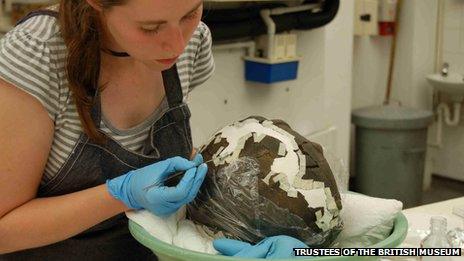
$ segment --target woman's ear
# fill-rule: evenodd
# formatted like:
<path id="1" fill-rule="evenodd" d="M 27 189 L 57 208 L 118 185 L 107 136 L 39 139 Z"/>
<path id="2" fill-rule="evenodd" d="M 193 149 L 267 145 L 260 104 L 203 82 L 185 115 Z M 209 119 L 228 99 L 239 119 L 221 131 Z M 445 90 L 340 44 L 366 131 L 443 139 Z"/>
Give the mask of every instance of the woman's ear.
<path id="1" fill-rule="evenodd" d="M 87 3 L 94 9 L 98 12 L 101 12 L 103 10 L 99 2 L 97 1 L 99 0 L 86 0 Z"/>

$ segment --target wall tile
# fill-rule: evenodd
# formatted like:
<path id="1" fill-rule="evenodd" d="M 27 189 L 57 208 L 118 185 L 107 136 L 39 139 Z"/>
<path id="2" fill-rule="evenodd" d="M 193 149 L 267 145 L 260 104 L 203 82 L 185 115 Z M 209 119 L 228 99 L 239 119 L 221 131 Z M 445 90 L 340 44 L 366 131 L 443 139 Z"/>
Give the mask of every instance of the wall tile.
<path id="1" fill-rule="evenodd" d="M 460 36 L 461 32 L 459 29 L 445 28 L 444 27 L 443 38 L 444 36 L 443 43 L 443 50 L 449 52 L 454 52 L 456 53 L 461 51 L 460 44 Z"/>
<path id="2" fill-rule="evenodd" d="M 445 12 L 453 10 L 459 8 L 463 6 L 462 0 L 444 0 L 445 2 Z M 441 1 L 443 0 L 438 0 Z"/>
<path id="3" fill-rule="evenodd" d="M 464 5 L 462 1 L 455 2 L 457 1 L 454 0 L 446 0 L 447 3 L 452 2 L 454 2 L 448 6 L 445 4 L 444 26 L 446 28 L 454 28 L 456 29 L 462 27 L 463 20 Z"/>
<path id="4" fill-rule="evenodd" d="M 459 31 L 460 37 L 460 44 L 459 51 L 460 53 L 464 53 L 464 26 L 462 27 L 461 27 Z M 463 62 L 464 64 L 464 61 Z"/>
<path id="5" fill-rule="evenodd" d="M 446 50 L 443 54 L 443 62 L 446 62 L 450 64 L 450 69 L 448 69 L 452 72 L 460 73 L 464 75 L 464 54 L 462 53 L 446 52 Z"/>

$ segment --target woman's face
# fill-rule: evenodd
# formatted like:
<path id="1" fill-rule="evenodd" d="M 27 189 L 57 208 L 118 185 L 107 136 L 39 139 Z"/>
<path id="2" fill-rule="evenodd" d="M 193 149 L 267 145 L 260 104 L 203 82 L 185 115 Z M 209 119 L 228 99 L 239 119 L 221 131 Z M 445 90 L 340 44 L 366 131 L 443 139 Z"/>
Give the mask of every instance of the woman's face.
<path id="1" fill-rule="evenodd" d="M 104 39 L 103 45 L 109 49 L 127 52 L 132 58 L 142 62 L 151 68 L 160 70 L 164 70 L 171 67 L 175 62 L 177 57 L 182 54 L 194 31 L 198 25 L 201 18 L 203 9 L 202 0 L 128 0 L 126 4 L 119 6 L 115 6 L 101 13 L 104 27 Z"/>

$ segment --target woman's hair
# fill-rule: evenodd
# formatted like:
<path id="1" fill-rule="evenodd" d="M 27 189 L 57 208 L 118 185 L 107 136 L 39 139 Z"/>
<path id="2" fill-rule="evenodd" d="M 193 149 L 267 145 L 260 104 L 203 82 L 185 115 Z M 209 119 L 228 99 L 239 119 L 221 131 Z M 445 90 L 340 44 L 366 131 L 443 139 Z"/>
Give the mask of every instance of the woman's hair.
<path id="1" fill-rule="evenodd" d="M 102 29 L 97 11 L 84 0 L 60 0 L 59 21 L 62 35 L 68 50 L 68 55 L 66 63 L 66 70 L 69 87 L 73 96 L 84 132 L 88 135 L 90 139 L 101 144 L 105 142 L 105 136 L 99 132 L 91 117 L 91 109 L 95 92 L 100 90 L 102 86 L 97 86 L 100 72 L 100 63 L 101 33 Z M 114 6 L 125 4 L 126 0 L 99 0 L 98 3 L 103 9 L 108 9 Z"/>

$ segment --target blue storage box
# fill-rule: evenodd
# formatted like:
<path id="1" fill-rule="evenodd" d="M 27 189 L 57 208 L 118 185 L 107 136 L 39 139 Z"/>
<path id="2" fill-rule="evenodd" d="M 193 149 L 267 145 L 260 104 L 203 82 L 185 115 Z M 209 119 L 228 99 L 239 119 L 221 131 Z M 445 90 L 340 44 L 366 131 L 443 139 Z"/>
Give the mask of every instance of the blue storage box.
<path id="1" fill-rule="evenodd" d="M 271 61 L 263 58 L 245 57 L 245 79 L 249 81 L 265 83 L 271 83 L 296 79 L 297 75 L 299 59 L 290 59 Z"/>

